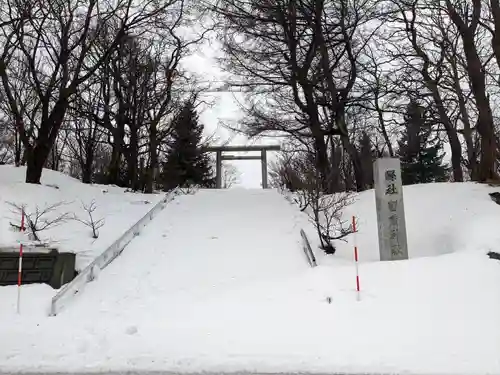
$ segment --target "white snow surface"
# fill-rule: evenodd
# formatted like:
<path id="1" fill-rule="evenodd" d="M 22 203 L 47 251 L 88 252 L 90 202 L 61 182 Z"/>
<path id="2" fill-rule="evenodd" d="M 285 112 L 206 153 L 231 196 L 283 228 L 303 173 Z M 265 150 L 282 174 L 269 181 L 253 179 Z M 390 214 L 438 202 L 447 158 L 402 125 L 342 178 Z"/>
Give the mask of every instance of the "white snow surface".
<path id="1" fill-rule="evenodd" d="M 353 213 L 358 217 L 359 231 L 357 238 L 360 253 L 361 301 L 356 300 L 352 242 L 339 242 L 337 254 L 327 257 L 317 250 L 319 267 L 309 268 L 302 250 L 299 229 L 304 228 L 313 240 L 314 231 L 303 214 L 275 191 L 234 189 L 225 191 L 205 190 L 175 198 L 105 270 L 56 317 L 45 316 L 54 290 L 47 286 L 34 285 L 22 287 L 22 313 L 15 313 L 17 287 L 0 287 L 0 372 L 32 371 L 45 372 L 102 371 L 243 372 L 304 372 L 358 374 L 500 374 L 500 262 L 486 257 L 487 251 L 500 251 L 500 207 L 490 200 L 487 193 L 498 189 L 470 183 L 457 184 L 434 184 L 405 187 L 405 204 L 411 260 L 379 263 L 374 191 L 360 193 L 345 214 L 348 219 Z M 134 206 L 122 199 L 128 195 L 120 192 L 121 201 L 109 194 L 108 210 L 118 209 L 115 205 Z M 75 195 L 84 187 L 73 181 Z"/>
<path id="2" fill-rule="evenodd" d="M 98 239 L 93 239 L 91 229 L 77 220 L 66 220 L 57 225 L 39 233 L 42 241 L 51 247 L 56 248 L 61 252 L 69 252 L 76 253 L 76 269 L 81 270 L 108 247 L 123 233 L 143 216 L 159 201 L 163 198 L 164 194 L 154 194 L 150 195 L 134 193 L 124 193 L 125 189 L 113 186 L 93 185 L 83 184 L 79 181 L 61 173 L 50 170 L 43 170 L 41 186 L 24 183 L 26 170 L 24 166 L 18 168 L 8 165 L 1 165 L 0 171 L 0 249 L 18 248 L 20 242 L 30 244 L 28 237 L 12 230 L 10 223 L 20 226 L 21 214 L 9 203 L 13 203 L 18 206 L 26 205 L 26 212 L 34 214 L 37 207 L 42 211 L 46 208 L 56 204 L 60 204 L 56 209 L 46 215 L 42 219 L 52 219 L 64 214 L 69 218 L 76 216 L 80 219 L 88 220 L 88 213 L 83 209 L 83 205 L 89 205 L 94 199 L 96 208 L 93 216 L 95 220 L 104 219 L 104 225 L 99 230 L 99 235 Z"/>

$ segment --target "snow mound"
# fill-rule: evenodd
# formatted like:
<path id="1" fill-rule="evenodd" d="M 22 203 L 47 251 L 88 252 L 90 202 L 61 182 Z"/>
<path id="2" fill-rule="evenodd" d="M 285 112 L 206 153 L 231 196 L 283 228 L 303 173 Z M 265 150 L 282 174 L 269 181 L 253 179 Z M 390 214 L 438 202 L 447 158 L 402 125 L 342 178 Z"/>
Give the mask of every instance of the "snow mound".
<path id="1" fill-rule="evenodd" d="M 20 225 L 21 216 L 11 204 L 26 205 L 27 212 L 35 212 L 37 206 L 42 210 L 55 204 L 62 203 L 44 218 L 51 219 L 66 213 L 68 217 L 76 216 L 83 219 L 88 219 L 87 212 L 83 209 L 82 204 L 88 205 L 95 199 L 96 208 L 93 219 L 104 219 L 104 225 L 99 231 L 99 239 L 93 239 L 91 235 L 91 229 L 76 220 L 69 220 L 40 233 L 41 240 L 62 251 L 77 253 L 76 266 L 78 270 L 82 269 L 117 239 L 124 232 L 151 209 L 153 205 L 161 199 L 162 195 L 150 195 L 131 193 L 125 193 L 124 189 L 112 186 L 92 185 L 84 184 L 77 180 L 59 172 L 45 169 L 42 174 L 41 185 L 28 184 L 24 183 L 26 168 L 3 165 L 0 169 L 0 207 L 2 214 L 0 218 L 0 248 L 18 247 L 19 241 L 28 242 L 28 238 L 15 231 L 11 224 Z"/>

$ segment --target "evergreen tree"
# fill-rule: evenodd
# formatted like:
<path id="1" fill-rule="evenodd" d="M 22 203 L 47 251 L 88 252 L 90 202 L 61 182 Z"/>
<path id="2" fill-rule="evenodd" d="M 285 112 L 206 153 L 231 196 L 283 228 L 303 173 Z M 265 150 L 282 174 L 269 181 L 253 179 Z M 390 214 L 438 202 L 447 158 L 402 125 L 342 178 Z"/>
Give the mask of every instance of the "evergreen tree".
<path id="1" fill-rule="evenodd" d="M 439 140 L 431 140 L 431 129 L 426 120 L 424 111 L 422 107 L 413 101 L 408 105 L 405 117 L 405 127 L 401 138 L 398 142 L 399 146 L 398 154 L 401 161 L 401 165 L 402 181 L 404 185 L 421 183 L 438 182 L 447 181 L 449 169 L 442 161 L 444 156 L 442 144 Z"/>
<path id="2" fill-rule="evenodd" d="M 209 158 L 207 154 L 202 152 L 201 143 L 204 126 L 199 122 L 199 118 L 193 103 L 189 101 L 182 108 L 172 122 L 172 132 L 166 160 L 163 166 L 162 178 L 164 190 L 168 190 L 178 187 L 183 187 L 195 185 L 202 187 L 215 187 L 215 180 Z"/>

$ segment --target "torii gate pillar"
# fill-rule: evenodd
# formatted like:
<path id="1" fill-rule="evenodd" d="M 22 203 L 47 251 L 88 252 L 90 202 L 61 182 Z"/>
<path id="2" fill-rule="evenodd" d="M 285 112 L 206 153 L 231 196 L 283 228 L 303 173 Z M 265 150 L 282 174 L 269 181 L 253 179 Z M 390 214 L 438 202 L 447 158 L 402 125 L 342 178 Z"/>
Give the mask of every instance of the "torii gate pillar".
<path id="1" fill-rule="evenodd" d="M 216 152 L 216 188 L 222 188 L 222 161 L 227 160 L 261 160 L 262 182 L 262 188 L 267 190 L 268 186 L 267 159 L 267 151 L 279 151 L 281 146 L 277 145 L 259 146 L 253 145 L 251 146 L 219 146 L 205 147 L 202 151 L 209 152 Z M 260 151 L 260 156 L 245 156 L 223 155 L 223 152 L 248 152 L 251 151 Z"/>
<path id="2" fill-rule="evenodd" d="M 267 164 L 267 151 L 265 150 L 261 150 L 261 160 L 262 180 L 262 187 L 263 189 L 267 189 L 268 187 L 268 183 Z"/>

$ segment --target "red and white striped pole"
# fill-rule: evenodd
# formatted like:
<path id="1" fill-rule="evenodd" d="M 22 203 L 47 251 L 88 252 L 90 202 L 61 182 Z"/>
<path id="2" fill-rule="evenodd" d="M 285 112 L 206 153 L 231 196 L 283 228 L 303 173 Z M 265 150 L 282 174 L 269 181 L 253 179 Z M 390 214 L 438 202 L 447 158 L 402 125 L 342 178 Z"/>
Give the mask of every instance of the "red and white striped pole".
<path id="1" fill-rule="evenodd" d="M 17 313 L 20 314 L 20 300 L 21 294 L 22 274 L 22 270 L 23 252 L 23 248 L 22 239 L 21 241 L 19 251 L 19 256 L 18 277 L 18 285 L 17 306 Z M 25 229 L 24 224 L 25 220 L 25 216 L 24 207 L 22 210 L 21 225 L 20 230 L 23 234 Z"/>
<path id="2" fill-rule="evenodd" d="M 357 236 L 356 219 L 354 215 L 352 218 L 352 228 L 354 235 L 354 258 L 355 262 L 356 278 L 356 285 L 357 299 L 359 302 L 360 298 L 360 283 L 359 278 L 358 261 L 358 257 Z"/>

